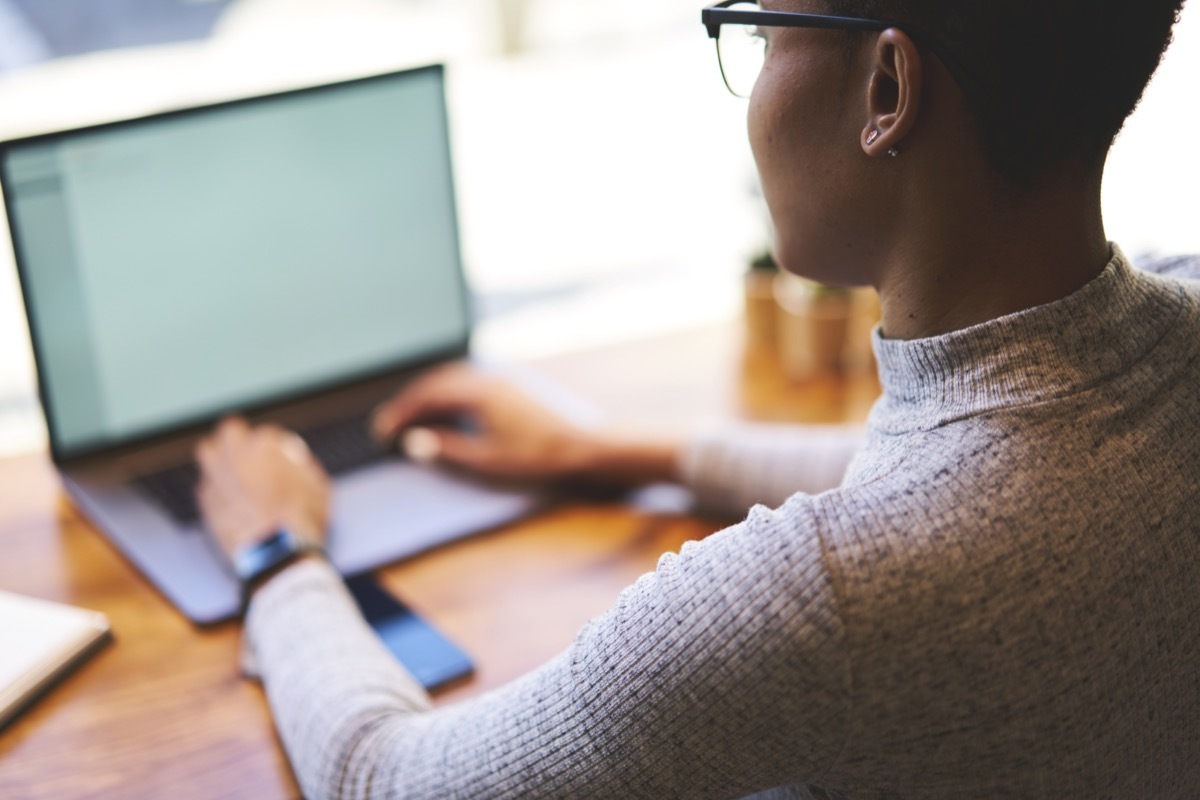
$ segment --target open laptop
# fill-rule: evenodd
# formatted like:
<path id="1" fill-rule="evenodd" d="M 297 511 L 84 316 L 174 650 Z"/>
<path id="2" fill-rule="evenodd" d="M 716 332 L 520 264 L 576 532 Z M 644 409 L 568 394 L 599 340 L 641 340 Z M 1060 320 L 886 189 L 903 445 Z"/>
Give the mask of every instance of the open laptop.
<path id="1" fill-rule="evenodd" d="M 185 615 L 200 624 L 218 621 L 237 613 L 238 587 L 202 529 L 194 499 L 193 447 L 218 418 L 235 411 L 297 429 L 336 478 L 330 544 L 332 561 L 350 575 L 527 514 L 538 500 L 529 493 L 478 484 L 390 456 L 367 433 L 368 413 L 418 370 L 467 353 L 471 322 L 460 258 L 442 67 L 435 66 L 1 143 L 0 176 L 31 332 L 53 459 L 76 503 Z"/>

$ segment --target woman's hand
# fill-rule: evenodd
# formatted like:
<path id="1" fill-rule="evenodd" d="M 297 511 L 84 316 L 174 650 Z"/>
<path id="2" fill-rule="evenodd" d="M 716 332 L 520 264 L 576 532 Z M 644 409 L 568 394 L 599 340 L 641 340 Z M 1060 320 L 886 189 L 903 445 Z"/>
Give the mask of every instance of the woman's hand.
<path id="1" fill-rule="evenodd" d="M 503 380 L 481 373 L 461 363 L 435 369 L 414 381 L 377 410 L 373 423 L 376 436 L 388 442 L 399 437 L 409 456 L 419 460 L 438 461 L 491 477 L 548 481 L 588 481 L 624 487 L 677 479 L 681 442 L 674 438 L 660 438 L 580 427 L 562 418 Z M 463 432 L 447 422 L 466 417 L 475 429 Z"/>
<path id="2" fill-rule="evenodd" d="M 386 442 L 399 438 L 402 447 L 414 460 L 439 461 L 486 476 L 510 479 L 552 480 L 584 477 L 595 464 L 600 446 L 596 435 L 561 418 L 506 382 L 458 363 L 432 370 L 412 382 L 376 411 L 373 422 L 374 434 Z M 472 429 L 464 431 L 452 424 L 460 420 L 468 421 Z"/>
<path id="3" fill-rule="evenodd" d="M 222 421 L 213 434 L 198 443 L 196 454 L 201 470 L 198 500 L 205 521 L 223 551 L 230 557 L 243 547 L 260 541 L 276 531 L 284 529 L 313 541 L 323 542 L 326 534 L 330 501 L 330 482 L 324 471 L 298 435 L 274 426 L 251 427 L 239 417 Z"/>

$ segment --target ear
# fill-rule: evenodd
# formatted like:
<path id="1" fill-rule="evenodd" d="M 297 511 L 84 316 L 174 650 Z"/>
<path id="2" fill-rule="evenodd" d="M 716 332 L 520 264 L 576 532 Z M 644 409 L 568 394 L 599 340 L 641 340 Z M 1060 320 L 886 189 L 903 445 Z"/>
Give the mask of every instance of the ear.
<path id="1" fill-rule="evenodd" d="M 867 98 L 868 122 L 861 135 L 862 148 L 868 156 L 876 157 L 902 150 L 902 143 L 914 128 L 919 117 L 924 77 L 920 50 L 908 35 L 896 28 L 890 28 L 879 35 L 873 56 Z"/>

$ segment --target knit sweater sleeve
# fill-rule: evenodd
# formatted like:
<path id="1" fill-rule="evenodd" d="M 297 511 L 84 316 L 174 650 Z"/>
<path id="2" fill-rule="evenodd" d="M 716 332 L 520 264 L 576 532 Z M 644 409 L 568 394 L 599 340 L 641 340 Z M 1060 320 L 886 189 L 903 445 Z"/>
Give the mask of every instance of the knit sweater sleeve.
<path id="1" fill-rule="evenodd" d="M 257 660 L 277 725 L 305 796 L 312 798 L 582 798 L 735 797 L 777 786 L 816 781 L 839 752 L 845 735 L 849 686 L 843 631 L 810 508 L 796 501 L 776 511 L 756 508 L 745 522 L 660 559 L 657 569 L 623 592 L 610 611 L 586 625 L 566 652 L 513 684 L 467 702 L 431 710 L 428 698 L 373 637 L 331 567 L 317 562 L 302 563 L 281 574 L 255 596 L 246 621 L 247 643 Z"/>
<path id="2" fill-rule="evenodd" d="M 839 487 L 851 461 L 865 440 L 863 428 L 847 426 L 738 424 L 715 427 L 695 437 L 686 449 L 682 461 L 683 480 L 695 492 L 699 505 L 708 510 L 740 516 L 756 503 L 777 506 L 796 493 L 816 494 Z"/>
<path id="3" fill-rule="evenodd" d="M 1150 258 L 1139 262 L 1135 265 L 1141 270 L 1166 277 L 1196 280 L 1200 280 L 1200 255 L 1184 255 L 1178 256 Z"/>

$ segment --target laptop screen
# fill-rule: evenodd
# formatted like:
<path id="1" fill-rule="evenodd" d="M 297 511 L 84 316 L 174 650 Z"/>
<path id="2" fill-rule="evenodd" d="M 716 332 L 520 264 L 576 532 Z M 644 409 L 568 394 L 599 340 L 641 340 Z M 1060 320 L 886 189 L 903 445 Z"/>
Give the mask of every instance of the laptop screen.
<path id="1" fill-rule="evenodd" d="M 9 143 L 0 150 L 0 166 L 55 454 L 67 457 L 413 362 L 466 345 L 469 323 L 461 268 L 441 67 L 430 68 Z"/>

